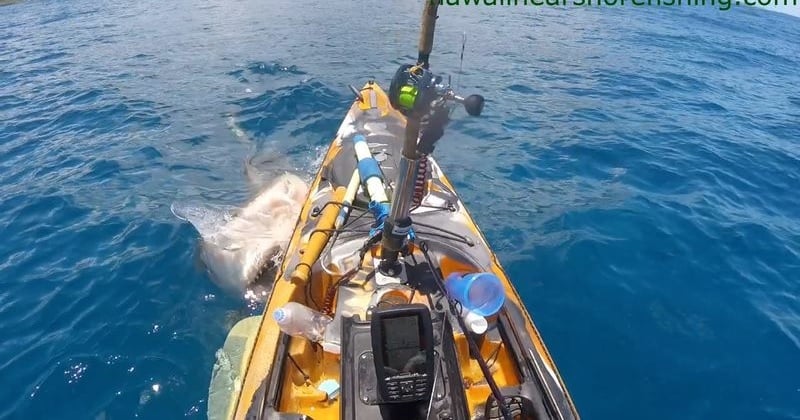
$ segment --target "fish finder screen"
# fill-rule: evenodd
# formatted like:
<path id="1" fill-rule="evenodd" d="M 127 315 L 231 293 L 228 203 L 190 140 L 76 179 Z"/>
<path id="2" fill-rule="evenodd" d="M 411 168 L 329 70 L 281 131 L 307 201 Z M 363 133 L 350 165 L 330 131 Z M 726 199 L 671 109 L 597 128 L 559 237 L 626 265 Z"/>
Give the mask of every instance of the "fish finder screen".
<path id="1" fill-rule="evenodd" d="M 417 316 L 400 317 L 386 318 L 382 320 L 383 338 L 383 357 L 386 367 L 399 373 L 414 373 L 424 369 L 426 360 L 424 348 L 422 346 L 419 327 L 419 321 Z"/>

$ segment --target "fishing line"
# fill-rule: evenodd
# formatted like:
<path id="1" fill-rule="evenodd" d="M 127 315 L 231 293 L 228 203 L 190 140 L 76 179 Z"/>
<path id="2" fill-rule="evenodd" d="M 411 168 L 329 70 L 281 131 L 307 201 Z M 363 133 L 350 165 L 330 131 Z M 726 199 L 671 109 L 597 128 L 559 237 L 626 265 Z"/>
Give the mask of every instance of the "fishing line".
<path id="1" fill-rule="evenodd" d="M 463 64 L 465 48 L 466 40 L 467 39 L 466 32 L 462 32 L 462 43 L 460 57 L 460 61 L 459 70 L 457 76 L 456 84 L 455 86 L 457 91 L 459 89 L 460 85 L 460 79 L 463 69 Z"/>

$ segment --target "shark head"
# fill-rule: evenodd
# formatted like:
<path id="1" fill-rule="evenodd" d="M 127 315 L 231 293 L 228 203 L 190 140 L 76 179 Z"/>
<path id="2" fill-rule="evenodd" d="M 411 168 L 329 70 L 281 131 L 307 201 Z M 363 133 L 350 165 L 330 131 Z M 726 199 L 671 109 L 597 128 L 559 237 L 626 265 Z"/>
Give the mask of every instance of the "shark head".
<path id="1" fill-rule="evenodd" d="M 212 278 L 220 287 L 228 292 L 261 300 L 269 295 L 275 273 L 287 246 L 309 189 L 304 181 L 295 175 L 287 173 L 278 177 L 244 206 L 234 210 L 215 209 L 208 206 L 186 205 L 172 205 L 172 211 L 176 216 L 191 223 L 201 236 L 200 255 Z"/>

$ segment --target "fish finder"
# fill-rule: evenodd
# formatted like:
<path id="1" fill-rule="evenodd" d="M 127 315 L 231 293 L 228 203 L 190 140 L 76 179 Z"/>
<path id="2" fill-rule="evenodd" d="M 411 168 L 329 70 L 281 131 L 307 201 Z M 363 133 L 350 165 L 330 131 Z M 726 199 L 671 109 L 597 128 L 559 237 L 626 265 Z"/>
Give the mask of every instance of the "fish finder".
<path id="1" fill-rule="evenodd" d="M 373 309 L 370 327 L 374 361 L 380 400 L 385 403 L 403 403 L 429 400 L 432 389 L 434 376 L 434 347 L 431 318 L 429 310 L 424 304 L 408 304 L 406 305 L 377 308 Z"/>

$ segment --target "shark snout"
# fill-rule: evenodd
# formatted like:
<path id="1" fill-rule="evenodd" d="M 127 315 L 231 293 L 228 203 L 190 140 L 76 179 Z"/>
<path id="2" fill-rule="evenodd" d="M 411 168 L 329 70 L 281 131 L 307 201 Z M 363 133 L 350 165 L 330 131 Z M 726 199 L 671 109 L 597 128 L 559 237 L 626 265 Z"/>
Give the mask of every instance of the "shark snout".
<path id="1" fill-rule="evenodd" d="M 200 233 L 202 240 L 200 255 L 213 280 L 224 290 L 241 295 L 257 286 L 261 292 L 255 297 L 260 297 L 265 290 L 270 290 L 274 279 L 275 269 L 283 256 L 309 188 L 300 177 L 292 174 L 284 174 L 230 217 L 223 217 L 219 212 L 209 208 L 195 207 L 187 209 L 177 206 L 182 211 L 173 211 L 181 218 L 190 222 Z M 245 294 L 252 297 L 252 293 Z"/>

